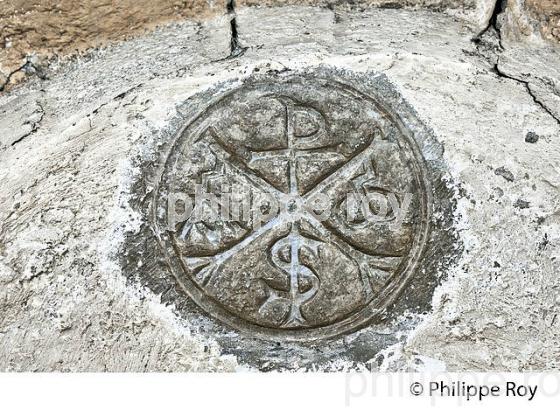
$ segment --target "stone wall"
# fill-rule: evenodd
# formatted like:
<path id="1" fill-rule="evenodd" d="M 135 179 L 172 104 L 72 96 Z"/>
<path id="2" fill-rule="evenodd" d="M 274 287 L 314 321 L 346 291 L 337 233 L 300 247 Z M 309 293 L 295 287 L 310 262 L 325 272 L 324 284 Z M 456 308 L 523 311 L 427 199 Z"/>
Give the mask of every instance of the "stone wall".
<path id="1" fill-rule="evenodd" d="M 190 1 L 168 0 L 158 2 L 121 0 L 107 4 L 101 1 L 44 1 L 32 2 L 20 0 L 11 0 L 3 3 L 0 13 L 0 92 L 23 80 L 27 75 L 46 76 L 49 63 L 56 59 L 82 54 L 87 50 L 138 35 L 161 25 L 188 18 L 200 21 L 219 14 L 229 20 L 235 11 L 247 7 L 259 7 L 297 5 L 314 5 L 331 9 L 353 9 L 358 11 L 373 7 L 388 8 L 425 9 L 457 16 L 477 31 L 482 31 L 487 27 L 496 8 L 496 0 L 302 0 L 269 0 L 265 1 L 247 0 L 230 1 L 224 0 L 194 0 Z M 559 38 L 560 6 L 553 0 L 507 0 L 506 12 L 503 18 L 502 28 L 504 35 L 517 41 L 524 39 L 557 42 Z"/>
<path id="2" fill-rule="evenodd" d="M 560 119 L 559 103 L 560 57 L 557 48 L 536 43 L 510 43 L 504 48 L 491 28 L 473 42 L 481 31 L 450 15 L 423 10 L 297 6 L 278 7 L 243 7 L 236 11 L 236 35 L 232 37 L 230 21 L 219 16 L 200 22 L 185 21 L 92 52 L 86 57 L 62 63 L 44 79 L 34 78 L 0 95 L 0 355 L 0 370 L 39 371 L 232 371 L 238 369 L 380 370 L 519 371 L 559 369 L 560 349 L 559 255 Z M 427 134 L 436 144 L 423 144 L 421 155 L 443 173 L 425 179 L 438 190 L 449 192 L 451 212 L 435 212 L 434 231 L 446 231 L 448 226 L 437 221 L 452 222 L 452 250 L 446 241 L 432 241 L 432 248 L 443 243 L 446 249 L 427 253 L 425 260 L 437 266 L 422 273 L 438 274 L 435 281 L 411 280 L 407 289 L 423 294 L 422 302 L 406 292 L 384 321 L 332 340 L 286 344 L 251 338 L 251 332 L 236 331 L 193 304 L 168 272 L 165 258 L 154 256 L 149 217 L 141 211 L 157 179 L 146 172 L 160 164 L 159 156 L 193 116 L 208 105 L 208 99 L 265 75 L 281 81 L 291 75 L 327 72 L 339 73 L 366 94 L 368 82 L 380 84 L 377 91 L 414 136 Z M 232 54 L 232 38 L 236 40 L 238 51 Z"/>

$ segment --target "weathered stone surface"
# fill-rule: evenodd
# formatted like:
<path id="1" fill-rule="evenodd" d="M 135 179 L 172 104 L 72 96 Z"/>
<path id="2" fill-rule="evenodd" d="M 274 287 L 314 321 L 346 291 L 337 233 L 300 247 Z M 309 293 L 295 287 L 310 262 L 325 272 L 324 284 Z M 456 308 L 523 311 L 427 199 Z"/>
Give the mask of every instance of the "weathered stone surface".
<path id="1" fill-rule="evenodd" d="M 555 0 L 508 0 L 503 17 L 503 30 L 505 37 L 515 41 L 526 40 L 531 40 L 542 41 L 542 39 L 548 40 L 557 43 L 560 41 L 560 4 Z"/>
<path id="2" fill-rule="evenodd" d="M 46 61 L 37 61 L 36 56 L 43 60 L 47 58 L 76 54 L 108 43 L 112 41 L 127 39 L 153 29 L 159 25 L 188 18 L 206 19 L 226 13 L 225 0 L 195 0 L 190 2 L 170 0 L 159 1 L 131 0 L 122 0 L 110 2 L 65 0 L 61 1 L 42 0 L 35 2 L 24 0 L 2 1 L 0 11 L 0 91 L 6 81 L 1 79 L 10 75 L 11 84 L 17 83 L 25 74 L 38 68 L 46 66 Z"/>
<path id="3" fill-rule="evenodd" d="M 121 177 L 131 159 L 130 151 L 138 142 L 164 124 L 137 127 L 145 121 L 144 112 L 152 110 L 166 112 L 169 107 L 160 105 L 147 94 L 142 96 L 136 93 L 156 77 L 160 85 L 184 75 L 187 69 L 202 83 L 211 80 L 205 65 L 229 55 L 229 33 L 222 20 L 200 26 L 190 23 L 175 26 L 169 31 L 155 33 L 139 41 L 135 40 L 61 68 L 61 74 L 42 84 L 33 84 L 1 97 L 0 108 L 2 126 L 0 155 L 2 188 L 0 195 L 0 281 L 2 289 L 0 299 L 0 365 L 3 370 L 166 370 L 233 370 L 237 364 L 232 357 L 219 357 L 218 345 L 185 330 L 187 326 L 159 302 L 159 298 L 127 284 L 112 261 L 104 257 L 123 239 L 106 230 L 110 224 L 127 214 L 125 208 L 114 207 L 114 201 L 125 182 Z M 172 95 L 184 99 L 193 85 L 173 86 Z M 34 113 L 37 107 L 43 107 L 43 116 L 39 119 Z M 99 240 L 106 235 L 112 236 L 104 245 Z M 138 347 L 150 344 L 148 351 Z"/>
<path id="4" fill-rule="evenodd" d="M 360 11 L 375 7 L 390 9 L 403 9 L 430 10 L 436 12 L 443 12 L 462 18 L 476 30 L 486 26 L 492 14 L 494 8 L 495 0 L 357 0 L 350 2 L 343 0 L 269 0 L 262 1 L 255 0 L 237 0 L 236 2 L 240 8 L 244 6 L 254 6 L 258 7 L 265 6 L 271 7 L 272 6 L 280 7 L 291 6 L 321 6 L 333 10 L 342 9 Z"/>
<path id="5" fill-rule="evenodd" d="M 527 90 L 534 99 L 536 103 L 542 106 L 544 110 L 548 112 L 558 121 L 560 121 L 560 66 L 558 65 L 559 53 L 558 48 L 553 46 L 535 47 L 527 47 L 511 44 L 500 55 L 496 63 L 496 68 L 500 75 L 518 82 L 521 86 L 525 86 Z"/>
<path id="6" fill-rule="evenodd" d="M 376 369 L 426 369 L 434 365 L 452 370 L 498 370 L 557 369 L 560 350 L 558 286 L 560 153 L 557 141 L 560 128 L 553 106 L 558 73 L 545 67 L 560 67 L 557 49 L 516 48 L 490 56 L 471 40 L 476 33 L 459 20 L 425 11 L 385 10 L 352 11 L 289 7 L 282 9 L 240 9 L 237 20 L 242 55 L 230 59 L 229 21 L 216 20 L 201 27 L 185 23 L 93 54 L 89 59 L 60 67 L 50 80 L 34 81 L 0 97 L 1 123 L 11 125 L 2 137 L 0 156 L 0 311 L 0 363 L 3 369 L 34 370 L 233 370 L 237 367 L 336 369 L 365 366 Z M 431 284 L 412 280 L 397 303 L 377 325 L 324 342 L 281 344 L 268 343 L 212 319 L 186 297 L 162 259 L 151 258 L 157 247 L 135 239 L 148 237 L 150 222 L 138 211 L 146 203 L 139 186 L 150 187 L 154 180 L 143 178 L 148 163 L 158 163 L 162 150 L 194 114 L 204 111 L 211 97 L 241 86 L 243 80 L 256 75 L 283 76 L 316 70 L 320 64 L 347 73 L 356 88 L 364 77 L 376 82 L 384 72 L 394 92 L 383 95 L 403 116 L 410 106 L 442 149 L 423 151 L 423 159 L 439 161 L 445 177 L 428 180 L 454 194 L 454 213 L 437 216 L 450 218 L 458 236 L 444 254 L 454 256 L 438 269 L 418 270 L 415 275 L 439 274 Z M 408 295 L 413 291 L 432 298 L 419 304 Z M 524 142 L 529 131 L 540 136 L 536 143 Z M 503 168 L 513 175 L 508 181 L 494 171 Z M 283 34 L 276 29 L 282 20 L 285 25 Z M 442 260 L 429 254 L 423 260 Z"/>
<path id="7" fill-rule="evenodd" d="M 47 77 L 50 61 L 74 55 L 120 40 L 129 39 L 162 25 L 188 18 L 202 20 L 218 15 L 230 20 L 236 10 L 248 6 L 260 6 L 313 5 L 331 9 L 351 9 L 358 11 L 371 7 L 428 9 L 437 12 L 444 12 L 461 17 L 468 24 L 479 30 L 486 27 L 492 13 L 495 0 L 362 0 L 351 2 L 333 0 L 316 0 L 296 1 L 274 0 L 264 2 L 248 0 L 237 1 L 229 0 L 197 0 L 189 2 L 169 0 L 157 2 L 122 0 L 108 4 L 101 1 L 89 1 L 85 2 L 44 0 L 32 3 L 21 0 L 12 0 L 4 4 L 0 13 L 0 92 L 11 87 L 33 74 L 41 78 Z"/>
<path id="8" fill-rule="evenodd" d="M 42 1 L 37 3 L 15 0 L 7 2 L 0 12 L 0 92 L 13 86 L 32 74 L 44 79 L 48 75 L 51 62 L 56 59 L 83 53 L 96 47 L 103 46 L 119 40 L 128 39 L 165 24 L 187 18 L 202 20 L 218 15 L 228 20 L 243 8 L 270 6 L 279 7 L 308 5 L 335 11 L 335 20 L 339 11 L 349 11 L 360 12 L 372 8 L 428 10 L 459 17 L 476 32 L 487 28 L 498 0 L 358 0 L 351 2 L 340 0 L 310 0 L 300 1 L 284 0 L 256 1 L 252 0 L 228 1 L 197 0 L 192 2 L 170 1 L 151 2 L 122 0 L 108 4 L 97 1 L 81 2 L 67 1 L 58 2 Z M 506 10 L 500 18 L 504 37 L 517 41 L 523 39 L 559 41 L 560 7 L 554 0 L 541 1 L 531 0 L 512 0 L 507 2 Z"/>

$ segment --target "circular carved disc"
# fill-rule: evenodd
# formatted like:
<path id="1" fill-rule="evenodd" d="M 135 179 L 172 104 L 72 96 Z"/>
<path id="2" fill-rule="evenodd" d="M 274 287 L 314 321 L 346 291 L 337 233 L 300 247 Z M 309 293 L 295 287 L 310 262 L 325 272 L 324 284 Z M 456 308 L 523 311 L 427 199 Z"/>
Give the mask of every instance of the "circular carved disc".
<path id="1" fill-rule="evenodd" d="M 293 76 L 280 80 L 249 83 L 217 99 L 185 127 L 176 138 L 163 164 L 154 204 L 155 227 L 174 274 L 184 290 L 205 311 L 224 322 L 259 337 L 287 340 L 313 340 L 349 332 L 379 318 L 410 278 L 421 255 L 428 229 L 430 203 L 423 160 L 407 129 L 374 96 L 362 94 L 348 85 L 323 79 Z M 185 208 L 190 199 L 195 206 L 189 214 Z"/>

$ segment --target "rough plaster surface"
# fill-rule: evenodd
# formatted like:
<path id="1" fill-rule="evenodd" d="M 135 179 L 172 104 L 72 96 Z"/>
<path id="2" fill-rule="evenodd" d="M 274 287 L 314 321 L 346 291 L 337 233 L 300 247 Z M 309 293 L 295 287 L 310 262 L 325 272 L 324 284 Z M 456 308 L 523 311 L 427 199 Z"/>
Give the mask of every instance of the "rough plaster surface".
<path id="1" fill-rule="evenodd" d="M 331 11 L 352 10 L 355 14 L 372 7 L 394 9 L 429 10 L 459 17 L 475 31 L 484 31 L 492 22 L 495 12 L 504 9 L 500 20 L 504 37 L 539 42 L 546 41 L 557 42 L 559 38 L 559 24 L 560 7 L 555 0 L 437 0 L 271 0 L 264 1 L 246 0 L 194 0 L 190 1 L 168 0 L 156 2 L 121 0 L 108 3 L 101 1 L 58 1 L 44 0 L 36 2 L 21 0 L 4 0 L 0 9 L 0 92 L 10 88 L 31 76 L 48 78 L 52 62 L 81 54 L 96 47 L 104 46 L 118 40 L 129 39 L 167 23 L 189 18 L 203 21 L 214 16 L 220 16 L 226 20 L 233 19 L 237 11 L 247 7 L 317 6 Z"/>
<path id="2" fill-rule="evenodd" d="M 429 10 L 441 12 L 460 17 L 473 27 L 473 29 L 481 29 L 487 25 L 492 14 L 495 4 L 495 0 L 359 0 L 350 2 L 345 0 L 269 0 L 262 1 L 253 0 L 237 0 L 238 7 L 249 6 L 296 6 L 300 5 L 313 6 L 321 6 L 333 10 L 345 9 L 346 10 L 352 9 L 356 12 L 362 11 L 368 8 L 377 7 L 391 9 L 406 9 Z"/>
<path id="3" fill-rule="evenodd" d="M 24 78 L 26 74 L 46 75 L 43 71 L 47 64 L 47 59 L 57 56 L 71 55 L 106 44 L 111 41 L 126 39 L 150 30 L 159 25 L 188 18 L 204 19 L 226 13 L 225 1 L 217 0 L 194 0 L 190 1 L 170 0 L 159 1 L 131 0 L 121 0 L 109 2 L 99 1 L 81 1 L 69 0 L 59 1 L 45 0 L 32 2 L 25 0 L 3 0 L 0 5 L 0 88 L 8 79 L 12 85 Z"/>
<path id="4" fill-rule="evenodd" d="M 127 233 L 141 230 L 142 218 L 128 206 L 139 157 L 155 156 L 152 147 L 176 117 L 178 108 L 190 97 L 223 81 L 240 79 L 258 70 L 297 70 L 322 64 L 353 71 L 384 73 L 439 141 L 458 205 L 454 219 L 462 251 L 454 266 L 448 269 L 434 295 L 431 312 L 404 313 L 393 322 L 405 323 L 394 343 L 372 358 L 367 367 L 376 370 L 556 370 L 560 365 L 559 295 L 560 211 L 560 123 L 558 117 L 558 70 L 560 59 L 558 48 L 527 49 L 520 45 L 503 50 L 489 32 L 482 42 L 472 42 L 476 33 L 461 20 L 431 12 L 378 9 L 358 12 L 307 7 L 286 7 L 282 9 L 242 9 L 237 16 L 240 45 L 247 48 L 241 56 L 230 58 L 229 23 L 218 19 L 199 26 L 185 22 L 93 54 L 89 57 L 61 67 L 49 81 L 34 80 L 0 98 L 0 181 L 0 367 L 5 370 L 230 370 L 250 367 L 234 354 L 226 354 L 209 329 L 193 324 L 196 315 L 178 315 L 173 306 L 161 303 L 161 295 L 123 277 L 119 263 Z M 330 370 L 357 367 L 351 360 L 333 360 L 316 368 Z M 538 142 L 526 142 L 528 132 L 538 136 Z M 288 368 L 298 367 L 298 363 L 285 363 Z"/>

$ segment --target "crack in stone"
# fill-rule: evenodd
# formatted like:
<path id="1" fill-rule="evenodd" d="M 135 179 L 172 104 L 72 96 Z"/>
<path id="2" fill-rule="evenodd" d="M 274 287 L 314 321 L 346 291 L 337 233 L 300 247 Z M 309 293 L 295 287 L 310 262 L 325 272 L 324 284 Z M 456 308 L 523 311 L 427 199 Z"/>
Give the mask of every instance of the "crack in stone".
<path id="1" fill-rule="evenodd" d="M 337 11 L 334 3 L 329 2 L 325 7 L 333 13 L 333 23 L 336 24 L 340 23 L 342 19 Z"/>
<path id="2" fill-rule="evenodd" d="M 116 101 L 124 99 L 127 95 L 137 89 L 141 88 L 143 86 L 143 82 L 133 86 L 120 93 L 113 97 L 109 100 L 103 103 L 102 103 L 94 109 L 87 116 L 87 117 L 98 114 L 100 110 L 109 104 L 113 101 Z"/>
<path id="3" fill-rule="evenodd" d="M 45 111 L 42 105 L 37 101 L 36 103 L 39 107 L 40 117 L 37 121 L 33 122 L 26 122 L 26 124 L 30 123 L 32 128 L 30 131 L 11 143 L 12 148 L 14 146 L 36 132 L 39 128 L 39 125 L 43 119 L 45 115 Z"/>
<path id="4" fill-rule="evenodd" d="M 472 40 L 474 43 L 478 44 L 481 40 L 481 39 L 490 29 L 494 30 L 497 36 L 499 45 L 501 49 L 503 49 L 500 28 L 498 24 L 498 16 L 503 12 L 504 12 L 507 4 L 507 0 L 495 0 L 493 11 L 491 16 L 486 27 L 481 30 Z"/>
<path id="5" fill-rule="evenodd" d="M 489 70 L 494 71 L 494 66 L 497 62 L 500 54 L 504 51 L 502 41 L 500 28 L 498 24 L 498 16 L 505 10 L 506 2 L 503 0 L 495 0 L 493 12 L 485 28 L 483 29 L 475 36 L 470 40 L 474 45 L 478 55 L 489 62 Z"/>
<path id="6" fill-rule="evenodd" d="M 499 65 L 499 55 L 498 60 L 494 65 L 493 70 L 498 76 L 504 78 L 509 79 L 524 85 L 528 93 L 532 98 L 534 102 L 538 105 L 556 121 L 560 126 L 560 119 L 541 101 L 538 98 L 531 89 L 529 81 L 518 78 L 511 76 L 500 70 Z"/>
<path id="7" fill-rule="evenodd" d="M 507 0 L 496 0 L 492 14 L 486 27 L 470 41 L 474 43 L 477 50 L 480 55 L 490 61 L 491 67 L 491 71 L 500 77 L 512 80 L 524 85 L 528 93 L 536 104 L 538 105 L 547 113 L 560 125 L 560 119 L 534 94 L 529 81 L 511 76 L 500 70 L 499 65 L 500 55 L 505 49 L 502 43 L 502 38 L 498 18 L 500 14 L 504 12 L 507 5 Z M 497 47 L 495 41 L 495 40 L 497 40 Z M 491 38 L 495 36 L 495 39 Z"/>
<path id="8" fill-rule="evenodd" d="M 3 84 L 0 84 L 0 92 L 3 92 L 10 82 L 12 77 L 19 72 L 23 71 L 32 74 L 36 74 L 40 79 L 45 80 L 47 77 L 43 70 L 39 67 L 34 64 L 27 58 L 25 62 L 19 67 L 9 73 L 6 77 L 6 79 Z"/>
<path id="9" fill-rule="evenodd" d="M 4 83 L 0 85 L 0 92 L 4 91 L 5 87 L 9 84 L 12 77 L 12 76 L 21 71 L 25 69 L 27 62 L 27 60 L 25 63 L 16 69 L 12 71 L 8 74 Z"/>
<path id="10" fill-rule="evenodd" d="M 230 54 L 227 58 L 233 58 L 238 57 L 244 54 L 248 47 L 243 47 L 240 43 L 238 29 L 235 0 L 228 0 L 226 7 L 227 15 L 230 16 Z"/>

